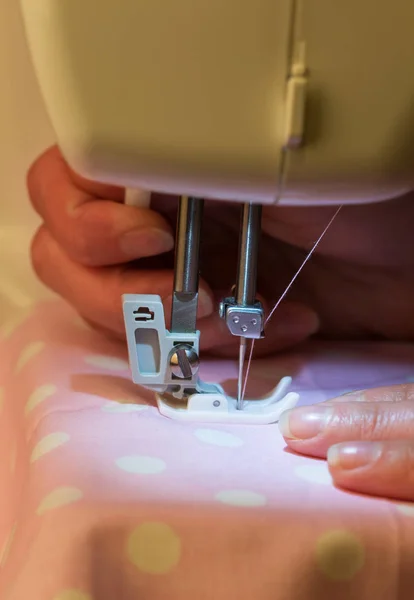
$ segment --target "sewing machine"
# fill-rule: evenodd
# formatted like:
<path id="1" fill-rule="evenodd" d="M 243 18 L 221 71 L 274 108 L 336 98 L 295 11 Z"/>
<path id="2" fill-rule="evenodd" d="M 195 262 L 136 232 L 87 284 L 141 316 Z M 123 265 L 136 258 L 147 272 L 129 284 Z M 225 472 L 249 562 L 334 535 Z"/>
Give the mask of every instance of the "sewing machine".
<path id="1" fill-rule="evenodd" d="M 21 0 L 28 41 L 44 99 L 62 152 L 72 168 L 87 178 L 131 188 L 180 195 L 171 327 L 167 331 L 163 306 L 160 297 L 128 295 L 124 299 L 124 314 L 133 381 L 157 391 L 160 411 L 170 418 L 215 421 L 271 423 L 298 400 L 296 394 L 286 392 L 291 379 L 285 377 L 267 399 L 244 399 L 242 374 L 247 339 L 256 340 L 265 335 L 263 308 L 256 298 L 256 274 L 262 205 L 335 205 L 378 201 L 403 194 L 414 188 L 414 36 L 414 3 L 406 0 L 348 0 L 345 4 L 324 0 L 173 0 Z M 219 310 L 232 335 L 240 337 L 239 397 L 229 399 L 219 385 L 202 383 L 199 378 L 199 335 L 196 324 L 199 246 L 204 198 L 243 203 L 238 267 L 233 296 L 222 300 Z"/>

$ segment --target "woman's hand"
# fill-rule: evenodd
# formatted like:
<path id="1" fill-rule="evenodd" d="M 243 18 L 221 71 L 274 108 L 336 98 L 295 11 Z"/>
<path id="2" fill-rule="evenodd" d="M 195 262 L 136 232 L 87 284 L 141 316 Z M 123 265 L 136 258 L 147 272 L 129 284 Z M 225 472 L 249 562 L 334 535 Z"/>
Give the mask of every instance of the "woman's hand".
<path id="1" fill-rule="evenodd" d="M 89 323 L 113 336 L 124 339 L 124 328 L 121 294 L 156 294 L 162 296 L 167 320 L 170 316 L 174 258 L 173 253 L 177 205 L 177 198 L 156 195 L 152 197 L 151 210 L 124 205 L 124 189 L 89 182 L 79 177 L 69 169 L 57 148 L 52 148 L 39 158 L 31 169 L 27 180 L 32 203 L 43 222 L 32 244 L 32 260 L 36 273 L 43 283 L 67 300 Z M 231 336 L 225 324 L 218 316 L 218 300 L 229 295 L 236 276 L 240 208 L 233 204 L 207 203 L 203 223 L 203 235 L 198 322 L 201 333 L 201 348 L 219 355 L 236 356 L 239 340 Z M 284 302 L 267 332 L 266 340 L 258 346 L 259 354 L 271 353 L 303 341 L 317 330 L 319 321 L 314 311 L 301 302 Z M 262 273 L 258 288 L 270 305 L 280 294 L 282 268 L 275 275 L 274 262 L 277 242 L 268 236 L 263 236 L 261 261 Z M 292 269 L 287 265 L 286 277 Z"/>
<path id="2" fill-rule="evenodd" d="M 177 198 L 153 195 L 150 210 L 123 205 L 124 190 L 85 181 L 71 171 L 56 148 L 51 148 L 37 161 L 29 173 L 29 190 L 33 205 L 44 222 L 34 241 L 32 254 L 35 270 L 42 281 L 72 304 L 85 319 L 113 335 L 124 337 L 121 298 L 123 293 L 158 294 L 163 298 L 167 316 L 170 311 L 173 274 L 173 250 L 177 205 Z M 256 344 L 257 355 L 273 353 L 299 343 L 316 333 L 321 337 L 335 339 L 369 339 L 414 340 L 414 237 L 411 232 L 414 219 L 414 204 L 413 195 L 377 204 L 344 207 L 295 284 L 267 327 L 265 339 Z M 229 294 L 236 277 L 240 208 L 230 203 L 207 202 L 203 222 L 199 319 L 202 349 L 221 355 L 237 356 L 238 340 L 230 335 L 217 310 L 218 300 Z M 329 207 L 265 207 L 259 260 L 258 291 L 268 309 L 278 300 L 310 249 L 333 215 L 335 208 Z"/>
<path id="3" fill-rule="evenodd" d="M 334 481 L 338 486 L 356 492 L 414 502 L 414 384 L 407 384 L 352 393 L 317 405 L 296 408 L 283 414 L 279 424 L 281 432 L 290 448 L 297 452 L 319 458 L 327 458 L 330 471 Z"/>

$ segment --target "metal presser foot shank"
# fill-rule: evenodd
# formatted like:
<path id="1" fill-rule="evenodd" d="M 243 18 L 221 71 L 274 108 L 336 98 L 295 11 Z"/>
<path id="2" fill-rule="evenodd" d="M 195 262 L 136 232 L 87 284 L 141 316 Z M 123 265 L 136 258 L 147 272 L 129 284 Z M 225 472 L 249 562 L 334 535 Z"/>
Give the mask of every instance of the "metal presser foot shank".
<path id="1" fill-rule="evenodd" d="M 299 397 L 296 393 L 287 392 L 291 379 L 285 376 L 267 397 L 259 399 L 242 398 L 242 383 L 245 340 L 263 337 L 263 308 L 255 299 L 258 244 L 260 232 L 261 208 L 254 205 L 246 205 L 243 210 L 239 257 L 239 268 L 234 298 L 227 298 L 221 303 L 220 313 L 232 334 L 241 338 L 238 399 L 227 396 L 220 385 L 202 382 L 199 377 L 199 352 L 200 332 L 196 329 L 199 277 L 199 259 L 203 204 L 203 200 L 183 197 L 180 202 L 177 229 L 174 288 L 170 331 L 166 327 L 165 315 L 161 297 L 154 295 L 125 295 L 122 299 L 130 365 L 134 383 L 156 391 L 158 406 L 161 414 L 172 419 L 184 421 L 218 423 L 244 423 L 267 424 L 277 422 L 282 412 L 295 406 Z"/>

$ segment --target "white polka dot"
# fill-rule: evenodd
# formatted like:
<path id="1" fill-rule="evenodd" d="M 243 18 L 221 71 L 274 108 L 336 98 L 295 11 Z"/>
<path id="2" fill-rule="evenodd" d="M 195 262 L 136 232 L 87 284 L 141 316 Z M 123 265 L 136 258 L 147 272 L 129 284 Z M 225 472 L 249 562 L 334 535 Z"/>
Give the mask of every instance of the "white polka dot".
<path id="1" fill-rule="evenodd" d="M 36 511 L 39 516 L 51 510 L 72 504 L 81 500 L 83 497 L 81 490 L 73 487 L 61 487 L 56 489 L 46 496 L 41 502 Z"/>
<path id="2" fill-rule="evenodd" d="M 93 366 L 110 371 L 120 371 L 124 372 L 129 370 L 129 366 L 127 362 L 118 358 L 109 356 L 101 355 L 91 355 L 93 356 L 88 356 L 84 359 L 87 364 Z"/>
<path id="3" fill-rule="evenodd" d="M 414 503 L 408 504 L 410 503 L 400 504 L 396 505 L 397 510 L 406 516 L 413 517 L 414 517 Z"/>
<path id="4" fill-rule="evenodd" d="M 155 474 L 162 473 L 166 469 L 166 465 L 164 461 L 158 458 L 136 455 L 134 456 L 125 456 L 116 460 L 116 464 L 120 469 L 129 473 L 138 474 Z"/>
<path id="5" fill-rule="evenodd" d="M 57 387 L 52 384 L 46 384 L 36 389 L 30 396 L 26 404 L 24 412 L 26 416 L 35 408 L 41 403 L 52 396 L 57 392 Z"/>
<path id="6" fill-rule="evenodd" d="M 334 530 L 324 534 L 317 540 L 316 555 L 316 561 L 321 572 L 331 581 L 344 582 L 352 580 L 357 573 L 364 567 L 365 555 L 364 548 L 360 540 L 353 533 L 343 530 Z"/>
<path id="7" fill-rule="evenodd" d="M 140 571 L 150 574 L 165 574 L 171 571 L 178 565 L 181 555 L 181 540 L 171 527 L 163 523 L 149 522 L 141 525 L 135 529 L 129 537 L 127 543 L 127 554 L 129 559 Z"/>
<path id="8" fill-rule="evenodd" d="M 14 539 L 16 533 L 17 525 L 18 524 L 14 524 L 11 530 L 9 535 L 5 541 L 0 553 L 0 567 L 4 566 L 8 558 Z"/>
<path id="9" fill-rule="evenodd" d="M 220 492 L 215 496 L 216 500 L 228 505 L 242 507 L 257 507 L 267 505 L 266 497 L 260 494 L 253 492 L 245 490 L 228 490 Z"/>
<path id="10" fill-rule="evenodd" d="M 92 596 L 84 592 L 77 590 L 74 589 L 70 590 L 64 590 L 60 592 L 55 596 L 54 595 L 53 600 L 92 600 Z"/>
<path id="11" fill-rule="evenodd" d="M 308 482 L 323 485 L 332 485 L 332 478 L 327 467 L 328 466 L 324 463 L 319 464 L 315 464 L 301 465 L 294 469 L 295 474 L 301 479 Z"/>
<path id="12" fill-rule="evenodd" d="M 149 408 L 148 405 L 141 405 L 128 403 L 124 403 L 121 399 L 120 401 L 112 401 L 102 406 L 101 411 L 111 413 L 126 413 L 141 412 L 146 410 Z"/>
<path id="13" fill-rule="evenodd" d="M 208 429 L 197 429 L 194 433 L 197 438 L 201 441 L 205 443 L 217 446 L 224 447 L 230 447 L 234 448 L 239 447 L 243 445 L 243 440 L 233 434 L 232 434 L 218 430 Z"/>
<path id="14" fill-rule="evenodd" d="M 70 440 L 70 436 L 66 433 L 60 432 L 56 432 L 46 436 L 39 441 L 35 446 L 31 454 L 30 462 L 33 463 L 43 456 L 66 443 Z"/>
<path id="15" fill-rule="evenodd" d="M 15 372 L 17 373 L 21 371 L 29 362 L 31 360 L 37 356 L 45 347 L 45 343 L 40 341 L 34 342 L 28 345 L 22 352 L 16 364 Z"/>

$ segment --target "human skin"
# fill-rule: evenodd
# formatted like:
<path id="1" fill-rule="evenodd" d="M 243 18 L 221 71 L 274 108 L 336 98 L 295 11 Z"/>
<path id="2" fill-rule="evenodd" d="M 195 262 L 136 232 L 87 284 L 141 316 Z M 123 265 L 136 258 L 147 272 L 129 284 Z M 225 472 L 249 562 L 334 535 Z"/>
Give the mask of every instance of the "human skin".
<path id="1" fill-rule="evenodd" d="M 123 189 L 86 181 L 71 171 L 57 148 L 47 150 L 33 165 L 27 178 L 31 202 L 43 222 L 33 241 L 32 258 L 36 273 L 45 284 L 68 301 L 89 323 L 110 335 L 124 339 L 121 299 L 123 293 L 159 294 L 163 299 L 167 314 L 171 303 L 174 237 L 173 229 L 177 210 L 177 198 L 153 195 L 150 209 L 125 206 Z M 414 219 L 414 194 L 384 202 L 343 208 L 267 328 L 266 339 L 256 345 L 258 356 L 269 354 L 297 345 L 312 336 L 336 340 L 375 340 L 414 341 L 414 237 L 411 232 Z M 407 385 L 361 392 L 312 407 L 294 409 L 281 417 L 280 428 L 289 448 L 304 454 L 326 458 L 335 482 L 342 487 L 365 493 L 414 500 L 414 388 Z M 230 336 L 216 309 L 218 299 L 229 293 L 236 272 L 239 208 L 227 203 L 207 202 L 204 217 L 199 311 L 202 351 L 219 356 L 236 356 L 239 342 Z M 273 306 L 336 210 L 332 207 L 264 207 L 258 283 L 258 291 L 268 311 Z"/>

